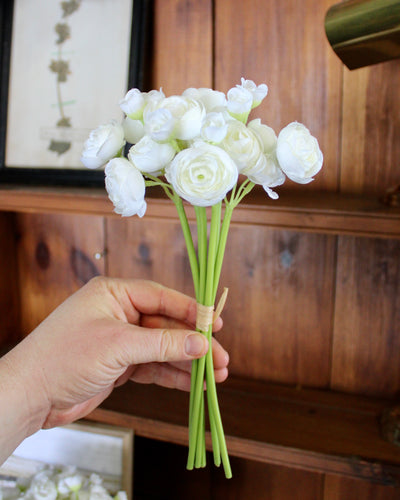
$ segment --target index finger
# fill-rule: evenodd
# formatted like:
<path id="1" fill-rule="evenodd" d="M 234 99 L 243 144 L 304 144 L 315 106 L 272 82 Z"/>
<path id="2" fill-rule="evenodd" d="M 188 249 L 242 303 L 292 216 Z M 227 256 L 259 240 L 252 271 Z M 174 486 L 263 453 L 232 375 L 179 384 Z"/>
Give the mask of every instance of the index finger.
<path id="1" fill-rule="evenodd" d="M 108 289 L 123 309 L 128 321 L 134 323 L 137 321 L 137 313 L 148 315 L 154 315 L 163 316 L 194 325 L 196 321 L 196 300 L 182 293 L 152 281 L 142 280 L 107 279 L 106 284 Z"/>

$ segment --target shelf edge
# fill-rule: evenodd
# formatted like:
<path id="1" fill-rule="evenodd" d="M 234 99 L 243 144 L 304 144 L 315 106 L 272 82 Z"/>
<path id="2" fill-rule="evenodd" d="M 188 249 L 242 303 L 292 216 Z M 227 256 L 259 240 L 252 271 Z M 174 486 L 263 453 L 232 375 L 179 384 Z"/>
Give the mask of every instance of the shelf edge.
<path id="1" fill-rule="evenodd" d="M 268 443 L 264 443 L 228 435 L 226 439 L 229 454 L 236 457 L 260 462 L 272 465 L 277 465 L 324 474 L 335 474 L 355 479 L 361 479 L 388 486 L 400 486 L 400 467 L 353 456 L 338 456 Z M 168 442 L 179 445 L 188 446 L 188 432 L 187 427 L 157 420 L 124 414 L 110 410 L 97 408 L 85 418 L 88 420 L 132 428 L 137 436 Z M 206 431 L 206 446 L 208 451 L 212 450 L 211 438 L 210 433 Z"/>

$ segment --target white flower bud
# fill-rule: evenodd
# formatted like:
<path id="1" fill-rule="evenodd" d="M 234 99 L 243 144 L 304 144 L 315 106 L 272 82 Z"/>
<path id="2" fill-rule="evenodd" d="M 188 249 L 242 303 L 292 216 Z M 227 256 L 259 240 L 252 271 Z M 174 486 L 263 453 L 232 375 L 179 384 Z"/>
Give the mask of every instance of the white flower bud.
<path id="1" fill-rule="evenodd" d="M 252 80 L 247 80 L 242 77 L 241 80 L 241 85 L 239 86 L 249 91 L 252 95 L 253 100 L 252 107 L 253 108 L 257 107 L 262 101 L 268 93 L 268 87 L 265 83 L 257 86 Z"/>
<path id="2" fill-rule="evenodd" d="M 227 102 L 227 107 L 230 114 L 242 122 L 245 122 L 252 108 L 253 102 L 253 97 L 251 93 L 246 89 L 242 87 L 238 86 L 229 90 L 227 94 L 228 101 Z"/>

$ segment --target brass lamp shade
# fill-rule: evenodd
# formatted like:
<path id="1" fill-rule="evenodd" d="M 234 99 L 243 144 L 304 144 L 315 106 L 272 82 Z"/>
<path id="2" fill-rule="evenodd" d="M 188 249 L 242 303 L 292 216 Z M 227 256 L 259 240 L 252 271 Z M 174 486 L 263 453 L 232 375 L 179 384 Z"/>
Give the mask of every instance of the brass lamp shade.
<path id="1" fill-rule="evenodd" d="M 354 69 L 386 61 L 400 57 L 400 0 L 346 0 L 331 7 L 328 11 L 325 18 L 325 29 L 327 37 L 334 51 L 346 66 L 350 69 Z"/>

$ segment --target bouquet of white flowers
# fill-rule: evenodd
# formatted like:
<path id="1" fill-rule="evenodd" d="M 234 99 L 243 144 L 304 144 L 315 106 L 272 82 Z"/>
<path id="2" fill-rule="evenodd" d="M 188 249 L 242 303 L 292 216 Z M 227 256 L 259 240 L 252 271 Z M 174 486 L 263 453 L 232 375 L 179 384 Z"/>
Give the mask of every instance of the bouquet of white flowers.
<path id="1" fill-rule="evenodd" d="M 88 474 L 78 470 L 73 466 L 43 466 L 40 470 L 30 477 L 22 477 L 17 480 L 15 486 L 0 486 L 0 499 L 3 500 L 127 500 L 127 494 L 123 490 L 114 495 L 106 488 L 102 477 L 94 473 Z"/>
<path id="2" fill-rule="evenodd" d="M 220 311 L 214 311 L 214 307 L 231 217 L 234 209 L 256 184 L 261 185 L 270 198 L 276 199 L 279 195 L 272 189 L 284 183 L 286 176 L 297 183 L 307 184 L 322 167 L 323 157 L 316 139 L 302 123 L 294 122 L 283 128 L 277 136 L 272 128 L 255 119 L 247 123 L 251 110 L 259 105 L 268 93 L 268 87 L 242 78 L 241 84 L 224 93 L 207 88 L 188 88 L 179 96 L 166 97 L 162 91 L 153 90 L 147 93 L 132 88 L 119 103 L 125 115 L 122 125 L 113 121 L 92 131 L 84 147 L 81 160 L 87 168 L 96 168 L 105 165 L 105 183 L 108 194 L 115 207 L 115 212 L 123 216 L 144 215 L 146 210 L 145 187 L 161 186 L 176 206 L 188 252 L 198 310 L 197 330 L 203 333 L 211 341 L 213 320 Z M 204 379 L 206 383 L 207 401 L 215 465 L 223 464 L 226 477 L 232 477 L 217 398 L 211 348 L 205 357 L 193 362 L 189 412 L 189 444 L 188 469 L 205 466 L 205 422 Z M 194 206 L 197 223 L 197 250 L 194 244 L 183 200 Z M 211 207 L 211 219 L 207 218 L 206 207 Z M 125 156 L 126 143 L 131 145 Z"/>

